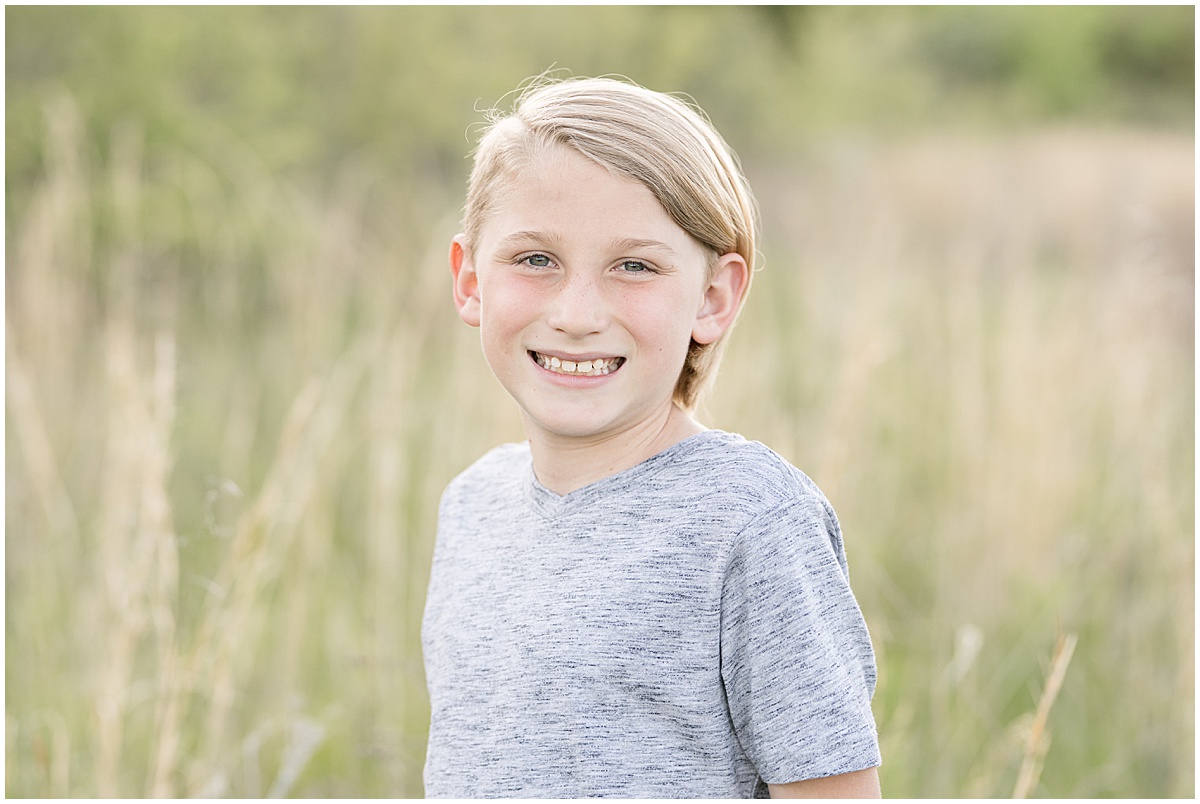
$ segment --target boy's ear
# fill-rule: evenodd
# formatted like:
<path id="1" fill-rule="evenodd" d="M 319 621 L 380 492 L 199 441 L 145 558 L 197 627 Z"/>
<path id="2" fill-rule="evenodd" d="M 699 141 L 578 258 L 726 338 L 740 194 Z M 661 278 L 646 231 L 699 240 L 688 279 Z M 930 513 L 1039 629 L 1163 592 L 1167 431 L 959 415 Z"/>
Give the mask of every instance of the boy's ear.
<path id="1" fill-rule="evenodd" d="M 699 344 L 706 345 L 715 341 L 732 326 L 740 309 L 749 281 L 749 269 L 743 257 L 736 253 L 729 253 L 719 258 L 706 291 L 693 328 L 692 337 Z"/>
<path id="2" fill-rule="evenodd" d="M 464 235 L 460 233 L 453 238 L 450 248 L 450 266 L 453 279 L 453 296 L 456 308 L 462 320 L 469 325 L 476 327 L 480 326 L 480 306 L 478 278 L 474 266 L 472 257 Z"/>

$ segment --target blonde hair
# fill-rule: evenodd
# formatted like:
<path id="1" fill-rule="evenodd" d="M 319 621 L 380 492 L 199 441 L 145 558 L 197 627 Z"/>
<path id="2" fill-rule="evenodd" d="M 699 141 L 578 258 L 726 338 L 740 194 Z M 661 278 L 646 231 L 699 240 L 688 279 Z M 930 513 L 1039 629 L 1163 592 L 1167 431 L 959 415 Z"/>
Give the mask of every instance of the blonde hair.
<path id="1" fill-rule="evenodd" d="M 492 111 L 490 122 L 475 151 L 464 214 L 463 229 L 468 246 L 472 248 L 489 213 L 498 187 L 505 178 L 515 176 L 550 145 L 565 145 L 614 173 L 640 182 L 652 192 L 675 223 L 710 252 L 709 271 L 723 254 L 739 253 L 753 273 L 758 216 L 755 201 L 735 155 L 701 111 L 676 97 L 606 77 L 535 81 L 519 95 L 510 116 Z M 691 411 L 715 375 L 729 330 L 707 346 L 692 341 L 674 391 L 674 402 Z"/>

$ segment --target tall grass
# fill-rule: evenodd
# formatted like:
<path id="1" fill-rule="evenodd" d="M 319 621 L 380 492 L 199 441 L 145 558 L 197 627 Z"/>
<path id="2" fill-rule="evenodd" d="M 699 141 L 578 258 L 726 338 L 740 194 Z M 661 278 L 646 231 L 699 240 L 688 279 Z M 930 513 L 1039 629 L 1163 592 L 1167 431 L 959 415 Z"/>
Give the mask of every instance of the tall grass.
<path id="1" fill-rule="evenodd" d="M 427 715 L 418 630 L 440 489 L 491 444 L 522 438 L 516 414 L 449 305 L 443 249 L 454 229 L 458 187 L 389 187 L 351 160 L 328 185 L 280 180 L 227 131 L 197 123 L 188 151 L 145 154 L 135 126 L 86 136 L 86 125 L 67 99 L 47 107 L 47 162 L 28 203 L 9 211 L 6 331 L 6 794 L 14 796 L 419 796 Z M 887 795 L 1190 796 L 1193 792 L 1193 153 L 1190 138 L 1134 132 L 1048 131 L 1002 139 L 837 144 L 789 164 L 748 165 L 766 215 L 765 263 L 708 407 L 708 423 L 764 440 L 814 476 L 840 511 L 854 581 L 875 639 L 881 671 L 876 701 Z M 1077 635 L 1071 662 L 1050 661 L 1058 633 Z"/>

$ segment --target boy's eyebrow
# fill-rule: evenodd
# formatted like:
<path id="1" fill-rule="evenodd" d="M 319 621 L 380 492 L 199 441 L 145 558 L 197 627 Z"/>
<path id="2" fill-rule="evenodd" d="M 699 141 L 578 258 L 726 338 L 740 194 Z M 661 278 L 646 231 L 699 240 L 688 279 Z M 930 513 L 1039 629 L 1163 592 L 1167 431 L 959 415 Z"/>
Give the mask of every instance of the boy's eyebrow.
<path id="1" fill-rule="evenodd" d="M 525 245 L 531 243 L 542 243 L 557 244 L 562 242 L 564 238 L 556 233 L 532 230 L 521 230 L 502 237 L 496 247 L 503 249 Z M 675 250 L 668 244 L 657 240 L 641 238 L 619 238 L 612 241 L 610 248 L 616 252 L 626 252 L 646 249 L 660 252 L 671 257 L 677 256 Z"/>
<path id="2" fill-rule="evenodd" d="M 629 251 L 645 249 L 653 250 L 661 252 L 669 256 L 675 256 L 675 251 L 672 247 L 665 243 L 657 240 L 637 238 L 621 238 L 613 242 L 613 249 L 619 251 Z"/>
<path id="3" fill-rule="evenodd" d="M 562 238 L 556 234 L 547 232 L 528 230 L 524 230 L 512 233 L 503 237 L 498 243 L 498 248 L 505 248 L 513 246 L 522 245 L 532 242 L 545 243 L 557 243 L 561 242 Z"/>

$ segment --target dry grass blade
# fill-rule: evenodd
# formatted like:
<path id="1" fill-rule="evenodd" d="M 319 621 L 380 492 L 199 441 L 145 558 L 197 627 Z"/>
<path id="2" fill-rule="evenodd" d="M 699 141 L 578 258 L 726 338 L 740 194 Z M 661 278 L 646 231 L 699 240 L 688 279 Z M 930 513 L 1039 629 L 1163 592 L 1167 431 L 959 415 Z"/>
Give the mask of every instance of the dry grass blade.
<path id="1" fill-rule="evenodd" d="M 9 413 L 17 424 L 14 429 L 32 486 L 45 517 L 49 534 L 66 535 L 73 544 L 78 540 L 79 528 L 75 510 L 62 479 L 43 415 L 22 357 L 18 353 L 13 332 L 6 321 L 6 396 Z"/>
<path id="2" fill-rule="evenodd" d="M 180 690 L 205 690 L 210 700 L 201 750 L 192 762 L 190 787 L 194 790 L 207 789 L 220 774 L 229 742 L 228 720 L 236 704 L 237 666 L 245 651 L 240 646 L 254 644 L 261 625 L 261 596 L 276 571 L 280 558 L 298 536 L 300 520 L 316 488 L 322 457 L 334 440 L 349 409 L 353 394 L 378 351 L 372 342 L 363 341 L 350 352 L 324 381 L 313 377 L 294 399 L 281 435 L 279 451 L 257 500 L 240 520 L 226 561 L 214 585 L 224 593 L 210 599 L 190 652 L 183 660 L 183 681 Z"/>
<path id="3" fill-rule="evenodd" d="M 1027 739 L 1025 753 L 1012 798 L 1026 799 L 1037 784 L 1050 742 L 1050 736 L 1047 726 L 1049 714 L 1060 690 L 1068 666 L 1071 660 L 1077 641 L 1076 634 L 1059 634 L 1045 687 L 1040 698 Z"/>

